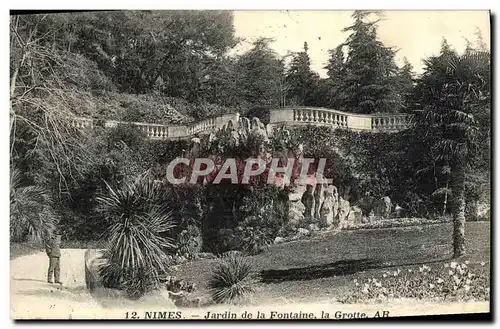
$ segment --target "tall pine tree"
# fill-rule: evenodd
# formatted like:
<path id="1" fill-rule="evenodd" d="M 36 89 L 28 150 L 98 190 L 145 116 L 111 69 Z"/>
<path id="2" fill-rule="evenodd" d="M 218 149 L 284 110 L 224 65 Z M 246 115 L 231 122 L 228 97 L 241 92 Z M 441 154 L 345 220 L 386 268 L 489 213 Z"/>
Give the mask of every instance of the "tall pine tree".
<path id="1" fill-rule="evenodd" d="M 281 104 L 283 89 L 283 79 L 284 69 L 282 61 L 278 59 L 277 54 L 268 46 L 272 40 L 265 38 L 260 38 L 253 43 L 253 48 L 241 56 L 238 61 L 238 88 L 242 98 L 250 110 L 250 114 L 265 119 L 260 115 L 266 112 L 270 108 L 279 107 Z"/>
<path id="2" fill-rule="evenodd" d="M 315 83 L 318 79 L 318 75 L 311 71 L 310 64 L 310 58 L 308 54 L 308 45 L 305 41 L 303 51 L 294 54 L 285 79 L 287 86 L 287 104 L 302 105 L 308 105 L 314 88 Z"/>
<path id="3" fill-rule="evenodd" d="M 334 103 L 340 105 L 345 111 L 360 113 L 393 112 L 398 111 L 402 104 L 396 82 L 398 74 L 398 68 L 394 61 L 395 51 L 385 45 L 377 39 L 377 21 L 368 21 L 369 16 L 375 13 L 368 11 L 355 11 L 352 16 L 354 20 L 354 24 L 344 29 L 343 32 L 351 32 L 344 45 L 347 47 L 347 55 L 340 78 L 334 74 L 335 70 L 329 70 L 333 75 L 330 79 L 335 80 L 334 84 L 337 88 Z M 341 55 L 338 49 L 332 53 L 336 58 L 331 58 L 331 62 L 336 63 Z"/>
<path id="4" fill-rule="evenodd" d="M 402 106 L 400 110 L 402 112 L 410 113 L 412 109 L 412 105 L 414 101 L 414 95 L 415 75 L 413 71 L 413 66 L 409 62 L 405 56 L 404 61 L 404 65 L 399 69 L 398 76 L 398 81 Z"/>

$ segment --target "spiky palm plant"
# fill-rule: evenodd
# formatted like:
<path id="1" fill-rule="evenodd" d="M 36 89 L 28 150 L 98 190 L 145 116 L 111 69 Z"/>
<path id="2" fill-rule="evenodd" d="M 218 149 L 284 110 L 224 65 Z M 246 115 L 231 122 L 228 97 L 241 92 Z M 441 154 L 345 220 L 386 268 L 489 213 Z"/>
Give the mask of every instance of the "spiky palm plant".
<path id="1" fill-rule="evenodd" d="M 54 231 L 57 221 L 56 217 L 51 208 L 51 199 L 47 191 L 43 187 L 32 185 L 23 185 L 21 172 L 15 168 L 11 170 L 10 181 L 10 237 L 11 241 L 21 241 L 27 238 L 28 240 L 40 242 Z"/>
<path id="2" fill-rule="evenodd" d="M 209 283 L 210 290 L 213 300 L 217 303 L 224 303 L 238 300 L 247 294 L 252 292 L 253 290 L 250 284 L 252 269 L 252 265 L 248 260 L 234 252 L 230 252 L 225 256 L 220 259 Z"/>
<path id="3" fill-rule="evenodd" d="M 441 55 L 437 57 L 433 57 L 426 61 L 426 69 L 421 79 L 420 84 L 421 95 L 420 100 L 422 108 L 416 116 L 417 127 L 423 128 L 426 136 L 431 135 L 434 139 L 432 152 L 438 155 L 436 160 L 451 164 L 452 211 L 454 216 L 453 243 L 454 257 L 459 257 L 465 254 L 465 181 L 467 172 L 472 168 L 477 159 L 485 156 L 489 151 L 489 141 L 490 127 L 489 116 L 491 104 L 490 93 L 490 52 L 469 50 L 463 55 L 459 55 L 444 46 Z"/>
<path id="4" fill-rule="evenodd" d="M 144 273 L 147 273 L 148 281 L 151 285 L 158 283 L 159 278 L 166 270 L 167 249 L 175 248 L 171 239 L 164 235 L 174 227 L 170 213 L 161 202 L 160 192 L 152 181 L 142 179 L 133 183 L 129 183 L 118 189 L 113 188 L 108 184 L 108 194 L 97 198 L 110 224 L 105 233 L 109 246 L 106 253 L 107 263 L 101 270 L 105 284 L 111 286 L 133 287 L 137 287 L 138 291 L 128 295 L 139 296 L 147 290 L 144 286 Z"/>

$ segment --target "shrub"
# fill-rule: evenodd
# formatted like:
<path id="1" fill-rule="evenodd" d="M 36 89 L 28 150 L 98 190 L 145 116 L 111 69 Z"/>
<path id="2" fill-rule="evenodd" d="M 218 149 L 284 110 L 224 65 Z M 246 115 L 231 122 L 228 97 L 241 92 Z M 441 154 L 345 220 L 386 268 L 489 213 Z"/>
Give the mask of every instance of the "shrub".
<path id="1" fill-rule="evenodd" d="M 177 256 L 183 256 L 187 259 L 193 259 L 201 251 L 202 245 L 202 241 L 201 232 L 199 228 L 193 225 L 189 225 L 187 228 L 179 233 L 176 240 L 177 252 Z"/>
<path id="2" fill-rule="evenodd" d="M 107 263 L 101 268 L 104 284 L 109 287 L 117 287 L 124 288 L 129 296 L 137 298 L 150 289 L 154 289 L 158 285 L 160 276 L 164 274 L 167 270 L 166 266 L 167 250 L 174 248 L 172 240 L 164 235 L 175 226 L 171 222 L 170 214 L 164 207 L 158 203 L 158 196 L 159 190 L 152 181 L 139 180 L 132 184 L 125 184 L 121 189 L 114 189 L 108 185 L 109 194 L 98 198 L 102 208 L 110 224 L 105 232 L 109 245 L 106 255 Z"/>
<path id="3" fill-rule="evenodd" d="M 256 216 L 248 216 L 236 229 L 235 235 L 237 243 L 237 249 L 253 255 L 257 254 L 263 251 L 265 247 L 271 245 L 274 239 L 271 234 L 268 233 L 265 226 L 264 226 L 260 217 Z"/>
<path id="4" fill-rule="evenodd" d="M 250 281 L 252 266 L 249 261 L 235 252 L 229 252 L 227 255 L 222 257 L 212 275 L 212 277 L 209 283 L 210 290 L 213 300 L 217 303 L 224 303 L 239 300 L 247 294 L 253 292 L 253 290 L 250 285 Z"/>

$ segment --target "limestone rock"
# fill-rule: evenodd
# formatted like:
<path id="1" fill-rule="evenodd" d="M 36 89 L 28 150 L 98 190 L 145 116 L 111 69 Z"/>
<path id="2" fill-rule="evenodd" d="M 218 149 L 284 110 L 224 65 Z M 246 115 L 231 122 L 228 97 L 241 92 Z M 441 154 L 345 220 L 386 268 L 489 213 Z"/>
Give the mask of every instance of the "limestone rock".
<path id="1" fill-rule="evenodd" d="M 314 193 L 314 206 L 313 217 L 317 219 L 321 219 L 321 207 L 325 198 L 325 195 L 327 187 L 325 184 L 317 184 Z"/>
<path id="2" fill-rule="evenodd" d="M 256 134 L 261 135 L 266 138 L 264 139 L 267 140 L 268 140 L 268 134 L 265 125 L 258 119 L 260 118 L 253 117 L 251 123 L 251 131 Z"/>
<path id="3" fill-rule="evenodd" d="M 289 203 L 288 218 L 288 222 L 293 225 L 297 225 L 304 220 L 304 213 L 306 208 L 305 207 L 303 203 L 299 200 L 300 201 L 294 201 Z"/>
<path id="4" fill-rule="evenodd" d="M 320 229 L 320 227 L 316 224 L 312 223 L 314 224 L 309 224 L 308 227 L 309 231 L 319 231 Z"/>
<path id="5" fill-rule="evenodd" d="M 310 235 L 310 231 L 304 228 L 299 228 L 297 233 L 295 237 L 298 239 L 306 237 Z"/>
<path id="6" fill-rule="evenodd" d="M 300 201 L 301 201 L 302 197 L 306 190 L 306 186 L 304 185 L 297 185 L 292 188 L 288 196 L 289 201 L 293 202 Z"/>
<path id="7" fill-rule="evenodd" d="M 349 214 L 350 209 L 350 205 L 349 201 L 345 200 L 341 197 L 339 197 L 338 206 L 338 218 L 339 222 L 342 222 L 346 220 Z"/>
<path id="8" fill-rule="evenodd" d="M 267 124 L 266 127 L 266 132 L 268 137 L 272 137 L 273 135 L 274 129 L 272 125 L 271 124 Z"/>
<path id="9" fill-rule="evenodd" d="M 336 218 L 337 211 L 338 209 L 337 192 L 336 186 L 330 185 L 325 191 L 325 197 L 323 201 L 321 206 L 319 215 L 320 221 L 320 227 L 329 227 L 335 224 L 334 221 Z"/>
<path id="10" fill-rule="evenodd" d="M 373 208 L 374 213 L 375 217 L 388 218 L 390 217 L 392 209 L 392 203 L 389 197 L 385 196 L 376 201 Z"/>
<path id="11" fill-rule="evenodd" d="M 274 244 L 282 243 L 286 241 L 285 240 L 283 237 L 276 237 L 274 240 Z"/>
<path id="12" fill-rule="evenodd" d="M 362 210 L 357 206 L 352 206 L 349 211 L 349 216 L 348 214 L 347 221 L 348 221 L 355 224 L 359 224 L 362 223 L 363 219 L 363 217 Z"/>

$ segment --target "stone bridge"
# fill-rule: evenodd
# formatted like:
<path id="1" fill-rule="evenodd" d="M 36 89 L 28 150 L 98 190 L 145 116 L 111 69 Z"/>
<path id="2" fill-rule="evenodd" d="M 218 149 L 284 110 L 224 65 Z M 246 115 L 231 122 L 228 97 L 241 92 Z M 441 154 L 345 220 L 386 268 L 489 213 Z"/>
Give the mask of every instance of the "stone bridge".
<path id="1" fill-rule="evenodd" d="M 320 126 L 324 126 L 355 131 L 386 132 L 397 132 L 408 128 L 410 123 L 410 116 L 403 114 L 381 114 L 367 115 L 348 113 L 330 109 L 310 107 L 290 107 L 270 110 L 270 128 L 283 125 L 290 126 L 311 125 Z M 185 139 L 193 137 L 200 134 L 213 132 L 225 126 L 230 122 L 234 125 L 240 122 L 240 113 L 233 113 L 181 125 L 175 124 L 170 125 L 136 122 L 126 122 L 111 120 L 103 122 L 104 127 L 115 127 L 121 124 L 131 124 L 137 126 L 151 139 L 163 140 L 166 139 Z M 72 122 L 73 126 L 79 128 L 92 128 L 97 125 L 99 120 L 88 118 L 75 118 Z"/>

